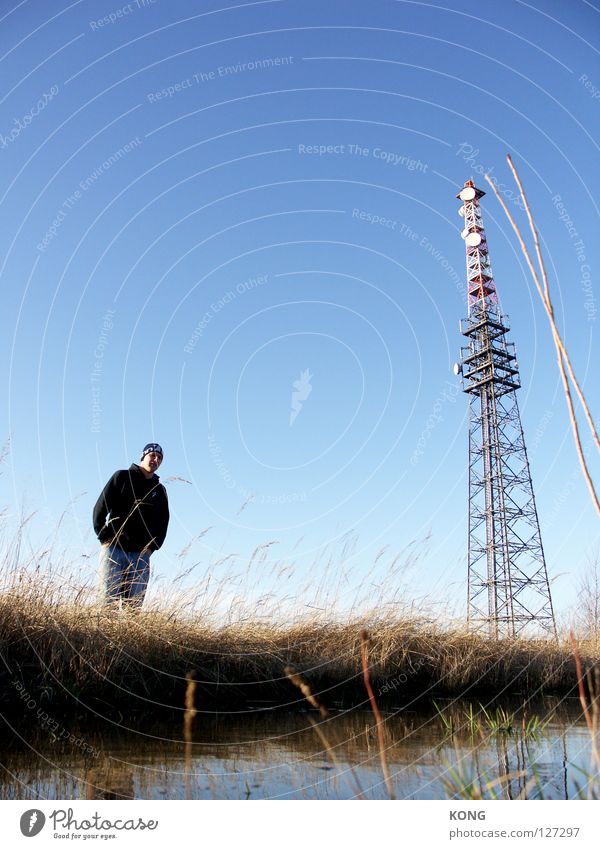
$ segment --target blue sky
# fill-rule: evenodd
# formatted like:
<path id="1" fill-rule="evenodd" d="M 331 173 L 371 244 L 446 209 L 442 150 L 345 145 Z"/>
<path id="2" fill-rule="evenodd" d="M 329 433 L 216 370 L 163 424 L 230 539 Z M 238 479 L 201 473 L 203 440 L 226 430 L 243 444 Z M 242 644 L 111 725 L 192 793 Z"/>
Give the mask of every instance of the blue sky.
<path id="1" fill-rule="evenodd" d="M 166 450 L 161 475 L 167 482 L 173 516 L 167 543 L 153 561 L 167 584 L 178 568 L 177 554 L 208 525 L 212 529 L 191 548 L 198 579 L 210 573 L 212 562 L 233 551 L 245 564 L 257 546 L 273 540 L 265 562 L 294 559 L 300 581 L 326 547 L 342 552 L 345 539 L 357 537 L 348 562 L 359 579 L 380 551 L 403 552 L 415 539 L 423 556 L 404 577 L 403 597 L 462 605 L 465 595 L 467 515 L 467 403 L 451 371 L 460 349 L 465 261 L 456 193 L 469 176 L 486 189 L 482 174 L 490 169 L 525 226 L 504 157 L 510 151 L 526 184 L 541 232 L 560 326 L 593 410 L 597 410 L 598 239 L 600 72 L 597 50 L 600 13 L 591 3 L 532 2 L 471 3 L 359 2 L 104 2 L 46 3 L 1 3 L 0 195 L 4 214 L 0 249 L 5 328 L 2 339 L 3 436 L 12 443 L 1 482 L 3 501 L 15 519 L 24 504 L 38 511 L 30 532 L 34 541 L 52 533 L 64 511 L 57 542 L 93 576 L 96 543 L 89 525 L 93 503 L 110 473 L 137 460 L 146 441 L 159 440 Z M 517 347 L 523 385 L 519 398 L 548 564 L 559 611 L 574 603 L 576 580 L 599 543 L 596 519 L 578 469 L 548 325 L 509 227 L 491 191 L 482 202 L 496 283 Z M 265 581 L 265 563 L 253 566 L 253 586 Z M 291 423 L 293 392 L 301 399 Z"/>

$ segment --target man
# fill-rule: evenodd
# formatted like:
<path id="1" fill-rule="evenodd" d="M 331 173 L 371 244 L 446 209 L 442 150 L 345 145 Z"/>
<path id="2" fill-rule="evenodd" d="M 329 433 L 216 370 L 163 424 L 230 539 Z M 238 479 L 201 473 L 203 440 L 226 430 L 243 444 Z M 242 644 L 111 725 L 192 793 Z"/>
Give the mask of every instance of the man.
<path id="1" fill-rule="evenodd" d="M 163 459 L 163 450 L 158 443 L 149 443 L 144 447 L 139 465 L 133 463 L 128 470 L 116 471 L 105 486 L 96 503 L 93 513 L 94 530 L 102 546 L 100 570 L 101 576 L 101 596 L 104 604 L 119 604 L 139 608 L 143 602 L 150 574 L 150 554 L 161 547 L 166 535 L 169 519 L 167 494 L 156 473 Z"/>

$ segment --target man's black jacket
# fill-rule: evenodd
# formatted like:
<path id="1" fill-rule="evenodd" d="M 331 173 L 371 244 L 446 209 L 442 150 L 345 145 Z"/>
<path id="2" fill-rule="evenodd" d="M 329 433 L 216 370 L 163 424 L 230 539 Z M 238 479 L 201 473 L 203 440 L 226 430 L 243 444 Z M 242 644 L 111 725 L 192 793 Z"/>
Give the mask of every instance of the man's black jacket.
<path id="1" fill-rule="evenodd" d="M 156 474 L 148 479 L 137 464 L 132 464 L 128 470 L 119 470 L 110 478 L 99 497 L 94 508 L 93 517 L 94 530 L 100 542 L 114 544 L 126 552 L 139 552 L 146 548 L 152 551 L 159 549 L 163 543 L 166 535 L 169 519 L 168 501 L 166 491 Z"/>

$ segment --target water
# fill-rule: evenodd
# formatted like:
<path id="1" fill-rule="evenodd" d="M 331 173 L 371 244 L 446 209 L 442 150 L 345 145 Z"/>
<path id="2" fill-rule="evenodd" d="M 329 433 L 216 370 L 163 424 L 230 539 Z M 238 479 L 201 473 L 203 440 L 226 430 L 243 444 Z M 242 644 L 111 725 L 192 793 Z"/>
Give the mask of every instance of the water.
<path id="1" fill-rule="evenodd" d="M 198 714 L 194 722 L 192 742 L 184 744 L 180 724 L 132 721 L 130 731 L 99 718 L 97 724 L 74 727 L 52 721 L 52 728 L 28 725 L 5 727 L 0 799 L 97 799 L 118 798 L 159 799 L 349 799 L 361 794 L 370 799 L 387 798 L 372 713 L 359 710 L 334 714 L 318 726 L 328 742 L 324 743 L 310 722 L 319 720 L 318 713 L 282 713 L 266 709 L 234 715 Z M 417 712 L 389 711 L 385 714 L 385 738 L 389 766 L 397 799 L 442 799 L 452 793 L 446 783 L 458 775 L 466 782 L 473 779 L 479 785 L 494 781 L 493 790 L 499 798 L 516 798 L 525 786 L 529 795 L 557 799 L 573 798 L 588 783 L 584 773 L 590 771 L 590 740 L 577 699 L 541 703 L 535 712 L 540 718 L 553 717 L 540 734 L 525 734 L 522 729 L 523 715 L 517 712 L 513 731 L 493 733 L 488 728 L 472 733 L 465 727 L 450 735 L 433 706 Z M 469 705 L 455 700 L 438 704 L 457 727 L 464 724 Z"/>

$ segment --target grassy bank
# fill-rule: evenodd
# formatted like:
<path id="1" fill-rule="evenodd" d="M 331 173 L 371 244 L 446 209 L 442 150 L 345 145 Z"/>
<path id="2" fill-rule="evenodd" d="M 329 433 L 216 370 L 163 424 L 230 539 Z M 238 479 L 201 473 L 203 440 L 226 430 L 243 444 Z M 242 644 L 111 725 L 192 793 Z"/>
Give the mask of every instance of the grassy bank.
<path id="1" fill-rule="evenodd" d="M 26 714 L 29 699 L 44 707 L 82 715 L 91 710 L 106 715 L 183 709 L 187 673 L 194 671 L 197 680 L 196 703 L 199 710 L 231 710 L 277 706 L 306 707 L 305 700 L 283 671 L 287 665 L 296 668 L 325 706 L 367 704 L 361 669 L 359 632 L 363 627 L 369 631 L 369 665 L 375 695 L 384 706 L 404 707 L 416 698 L 459 695 L 501 699 L 515 694 L 529 699 L 542 694 L 577 694 L 577 675 L 570 645 L 543 640 L 493 641 L 417 618 L 379 618 L 375 615 L 345 624 L 328 624 L 317 618 L 300 620 L 291 625 L 246 621 L 220 628 L 169 609 L 157 608 L 135 613 L 109 613 L 76 600 L 58 601 L 49 593 L 24 591 L 25 587 L 14 586 L 0 593 L 0 653 L 1 711 Z M 580 644 L 582 660 L 587 668 L 599 664 L 599 652 L 590 645 Z"/>

